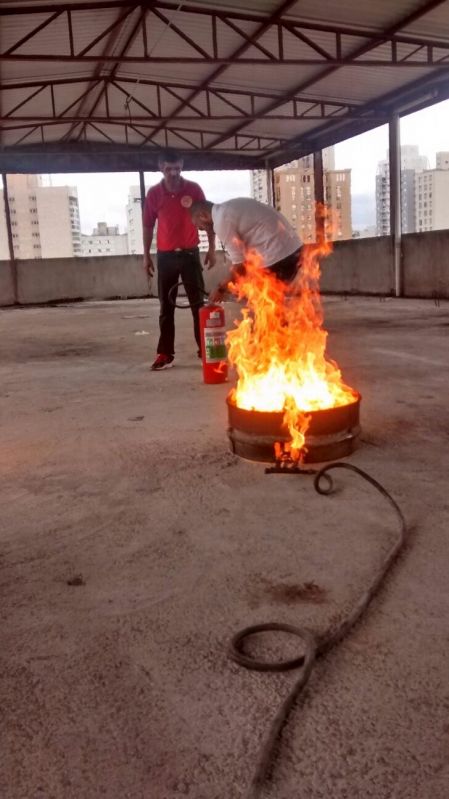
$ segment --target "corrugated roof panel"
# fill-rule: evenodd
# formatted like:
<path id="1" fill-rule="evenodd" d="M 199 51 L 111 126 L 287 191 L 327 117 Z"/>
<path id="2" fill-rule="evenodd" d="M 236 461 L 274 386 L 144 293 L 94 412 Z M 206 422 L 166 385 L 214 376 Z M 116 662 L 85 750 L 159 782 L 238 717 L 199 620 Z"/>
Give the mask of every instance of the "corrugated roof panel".
<path id="1" fill-rule="evenodd" d="M 24 103 L 15 113 L 21 117 L 39 117 L 52 114 L 51 96 L 50 87 L 45 87 L 39 91 L 35 88 L 32 89 L 28 88 L 15 105 L 22 102 Z M 9 110 L 7 102 L 2 103 L 2 113 L 7 114 L 14 106 L 10 105 Z M 11 97 L 8 98 L 8 93 L 5 91 L 6 99 L 11 104 Z M 16 94 L 16 92 L 9 92 L 9 95 Z"/>
<path id="2" fill-rule="evenodd" d="M 70 106 L 74 103 L 76 104 L 66 112 L 69 116 L 75 113 L 79 99 L 93 83 L 85 81 L 82 82 L 73 84 L 59 85 L 54 87 L 55 110 L 57 115 L 62 113 Z"/>
<path id="3" fill-rule="evenodd" d="M 8 82 L 12 83 L 18 81 L 24 82 L 42 79 L 60 79 L 76 77 L 87 77 L 93 72 L 93 64 L 85 64 L 59 63 L 57 64 L 46 61 L 4 61 L 1 65 L 1 76 L 2 82 Z"/>
<path id="4" fill-rule="evenodd" d="M 256 121 L 246 126 L 244 132 L 248 134 L 287 138 L 291 138 L 313 130 L 319 123 L 313 120 L 272 120 L 265 118 L 266 119 Z M 322 124 L 327 120 L 323 120 Z"/>
<path id="5" fill-rule="evenodd" d="M 88 10 L 79 10 L 72 14 L 72 23 L 74 44 L 75 52 L 80 53 L 87 47 L 112 24 L 123 14 L 123 9 L 108 9 L 98 10 L 94 13 Z M 98 55 L 103 53 L 109 42 L 113 41 L 114 46 L 117 48 L 125 30 L 129 30 L 130 20 L 136 20 L 137 16 L 134 11 L 119 25 L 100 39 L 98 43 L 88 50 L 89 55 Z M 92 69 L 96 66 L 93 63 Z"/>
<path id="6" fill-rule="evenodd" d="M 122 90 L 111 84 L 108 87 L 108 101 L 109 111 L 111 115 L 131 115 L 140 116 L 145 115 L 145 110 L 139 103 L 143 105 L 155 114 L 158 114 L 157 93 L 156 88 L 151 86 L 145 86 L 141 84 L 123 83 L 117 82 Z"/>
<path id="7" fill-rule="evenodd" d="M 241 11 L 245 11 L 269 15 L 278 8 L 278 0 L 244 0 L 244 3 L 239 3 L 238 0 L 221 0 L 216 3 L 211 3 L 210 0 L 196 0 L 195 5 L 207 7 L 213 6 L 218 9 Z"/>
<path id="8" fill-rule="evenodd" d="M 199 83 L 210 75 L 212 68 L 206 64 L 188 64 L 182 63 L 178 64 L 154 63 L 146 62 L 139 64 L 121 64 L 116 73 L 117 77 L 121 76 L 139 79 L 139 76 L 150 80 L 165 81 L 170 85 L 170 81 Z"/>
<path id="9" fill-rule="evenodd" d="M 380 33 L 393 25 L 403 34 L 449 41 L 449 0 L 401 31 L 397 24 L 421 7 L 417 0 L 358 0 L 299 0 L 284 18 L 298 23 L 299 34 L 283 32 L 283 51 L 285 59 L 321 59 L 321 64 L 296 66 L 274 63 L 263 51 L 279 56 L 278 27 L 271 27 L 252 45 L 247 40 L 279 5 L 277 0 L 224 0 L 218 4 L 196 0 L 195 5 L 205 10 L 228 9 L 231 24 L 217 21 L 218 57 L 230 58 L 236 50 L 243 50 L 243 59 L 265 59 L 266 64 L 244 64 L 183 63 L 182 59 L 201 58 L 201 54 L 213 55 L 212 23 L 210 16 L 184 11 L 182 4 L 176 9 L 148 8 L 146 28 L 148 52 L 154 57 L 174 56 L 173 63 L 103 63 L 27 62 L 2 61 L 2 79 L 14 82 L 80 77 L 84 82 L 55 87 L 54 98 L 56 115 L 74 103 L 66 116 L 87 115 L 94 109 L 95 124 L 109 113 L 117 118 L 117 124 L 98 122 L 99 131 L 88 125 L 87 140 L 125 142 L 125 119 L 133 125 L 134 117 L 143 120 L 133 133 L 133 142 L 161 126 L 160 117 L 178 117 L 167 122 L 170 132 L 160 131 L 152 137 L 157 144 L 173 143 L 186 149 L 197 146 L 203 132 L 207 143 L 227 135 L 229 131 L 238 130 L 236 158 L 242 150 L 257 154 L 253 136 L 266 137 L 265 146 L 274 138 L 297 138 L 323 128 L 323 120 L 307 118 L 308 101 L 363 104 L 402 89 L 418 86 L 420 79 L 434 75 L 440 81 L 437 71 L 425 66 L 426 48 L 417 49 L 415 43 L 396 43 L 396 58 L 423 62 L 423 67 L 366 66 L 367 60 L 390 62 L 391 44 L 382 40 L 379 44 L 356 31 Z M 101 56 L 107 46 L 110 59 L 122 52 L 140 16 L 140 8 L 133 9 L 124 19 L 125 7 L 76 11 L 76 3 L 68 1 L 66 6 L 72 8 L 74 51 L 78 54 L 119 18 L 125 20 L 100 39 L 87 54 Z M 66 11 L 17 49 L 17 54 L 70 54 L 70 48 Z M 2 94 L 3 114 L 30 97 L 15 116 L 52 117 L 53 105 L 48 87 L 34 97 L 32 87 Z M 52 16 L 50 12 L 1 17 L 3 51 Z M 336 57 L 336 39 L 330 31 L 312 29 L 312 24 L 346 26 L 355 32 L 341 36 L 341 52 L 344 57 L 367 45 L 368 50 L 353 67 L 326 65 L 326 55 Z M 110 86 L 106 95 L 98 85 L 81 104 L 80 97 L 94 73 L 106 78 L 113 69 L 120 88 Z M 26 143 L 41 141 L 41 126 L 6 132 L 7 141 L 28 134 Z M 144 55 L 144 35 L 138 28 L 126 52 L 130 56 Z M 71 130 L 71 124 L 48 124 L 44 134 L 50 142 Z M 294 93 L 304 98 L 295 111 L 306 111 L 306 119 L 292 119 L 293 104 L 283 99 Z M 252 119 L 253 112 L 262 113 L 277 101 L 257 93 L 280 97 L 271 118 Z M 223 94 L 207 96 L 201 85 L 218 73 L 210 87 Z M 246 11 L 258 18 L 244 21 L 232 17 L 232 9 L 239 14 Z M 232 136 L 217 149 L 234 149 L 236 139 Z M 443 47 L 434 50 L 434 58 L 447 56 L 448 50 Z M 162 88 L 143 84 L 141 80 L 158 81 Z M 310 115 L 319 117 L 320 105 L 310 109 Z M 56 0 L 46 0 L 48 7 L 56 7 Z M 72 140 L 76 140 L 81 127 L 76 126 Z M 235 95 L 226 95 L 225 89 L 234 90 Z M 158 119 L 151 128 L 152 114 Z M 202 118 L 210 112 L 215 119 Z M 301 28 L 301 20 L 311 26 Z"/>
<path id="10" fill-rule="evenodd" d="M 42 144 L 42 135 L 40 125 L 13 130 L 3 130 L 2 140 L 4 146 L 11 146 L 6 144 L 11 141 L 11 144 L 18 144 L 22 138 L 24 144 Z M 44 127 L 44 134 L 45 142 L 59 141 L 69 131 L 70 127 L 68 124 L 58 124 Z"/>
<path id="11" fill-rule="evenodd" d="M 379 30 L 391 25 L 416 9 L 417 3 L 413 0 L 374 0 L 357 0 L 356 4 L 353 0 L 316 0 L 299 0 L 295 7 L 289 10 L 285 17 L 290 18 L 295 18 L 326 23 L 333 23 L 350 26 L 369 27 Z"/>
<path id="12" fill-rule="evenodd" d="M 293 89 L 300 84 L 320 75 L 324 67 L 298 67 L 290 65 L 260 65 L 249 68 L 247 65 L 244 69 L 240 66 L 234 65 L 229 67 L 219 79 L 216 84 L 224 87 L 245 89 L 249 90 L 274 91 L 282 94 Z"/>
<path id="13" fill-rule="evenodd" d="M 384 67 L 376 69 L 352 67 L 343 67 L 314 85 L 303 94 L 314 96 L 318 95 L 327 100 L 341 100 L 350 102 L 357 101 L 361 103 L 370 101 L 397 88 L 404 84 L 400 73 L 393 67 Z M 431 70 L 427 68 L 410 70 L 405 70 L 405 76 L 411 81 L 430 74 Z"/>
<path id="14" fill-rule="evenodd" d="M 31 54 L 44 55 L 50 53 L 56 53 L 64 55 L 70 55 L 70 42 L 67 21 L 62 14 L 15 50 L 15 54 Z M 47 19 L 52 17 L 48 14 L 33 14 L 24 19 L 23 16 L 11 18 L 6 17 L 2 23 L 2 48 L 7 50 Z M 10 23 L 12 18 L 14 22 Z"/>
<path id="15" fill-rule="evenodd" d="M 447 1 L 428 13 L 420 19 L 413 23 L 403 29 L 405 34 L 423 36 L 435 39 L 445 39 L 449 40 L 449 2 Z"/>

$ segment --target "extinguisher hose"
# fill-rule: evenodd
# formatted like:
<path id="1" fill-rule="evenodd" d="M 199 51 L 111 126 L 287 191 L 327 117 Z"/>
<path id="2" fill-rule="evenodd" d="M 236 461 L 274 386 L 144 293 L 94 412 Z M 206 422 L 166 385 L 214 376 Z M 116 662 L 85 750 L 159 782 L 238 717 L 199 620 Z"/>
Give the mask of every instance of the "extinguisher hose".
<path id="1" fill-rule="evenodd" d="M 168 293 L 168 297 L 169 301 L 175 308 L 184 309 L 188 309 L 192 307 L 189 301 L 182 303 L 177 302 L 177 295 L 178 289 L 183 285 L 185 289 L 188 286 L 193 287 L 205 297 L 207 297 L 208 293 L 203 286 L 195 282 L 191 281 L 180 281 L 174 284 L 170 289 Z"/>
<path id="2" fill-rule="evenodd" d="M 303 693 L 312 672 L 315 661 L 318 657 L 325 654 L 346 637 L 363 614 L 380 588 L 389 570 L 406 542 L 408 531 L 404 516 L 399 506 L 387 490 L 376 480 L 363 470 L 351 464 L 336 462 L 328 465 L 314 473 L 314 488 L 320 495 L 331 495 L 334 490 L 334 482 L 329 472 L 338 469 L 344 469 L 354 472 L 376 489 L 386 500 L 394 512 L 399 527 L 392 544 L 374 573 L 366 589 L 362 592 L 346 615 L 336 623 L 320 634 L 304 628 L 281 623 L 268 623 L 246 627 L 234 635 L 229 646 L 229 655 L 236 663 L 250 670 L 278 672 L 294 669 L 300 669 L 299 675 L 287 697 L 280 706 L 270 726 L 265 742 L 262 747 L 254 775 L 246 799 L 259 799 L 266 794 L 266 784 L 272 773 L 279 746 L 279 740 L 292 708 Z M 267 662 L 257 658 L 245 652 L 244 644 L 251 636 L 264 632 L 281 632 L 296 636 L 301 641 L 300 652 L 297 657 L 291 659 Z"/>

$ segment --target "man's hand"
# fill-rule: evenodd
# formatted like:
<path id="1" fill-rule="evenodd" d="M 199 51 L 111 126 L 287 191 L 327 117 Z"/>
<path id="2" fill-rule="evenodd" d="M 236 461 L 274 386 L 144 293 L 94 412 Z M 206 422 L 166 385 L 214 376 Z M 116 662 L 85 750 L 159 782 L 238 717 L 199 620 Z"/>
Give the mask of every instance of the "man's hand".
<path id="1" fill-rule="evenodd" d="M 149 254 L 145 254 L 144 257 L 144 268 L 148 275 L 148 277 L 152 277 L 154 274 L 154 265 L 151 257 Z"/>
<path id="2" fill-rule="evenodd" d="M 212 269 L 214 266 L 216 262 L 216 256 L 215 249 L 211 248 L 210 247 L 208 251 L 206 254 L 204 262 L 204 265 L 208 267 L 208 270 Z"/>
<path id="3" fill-rule="evenodd" d="M 224 295 L 226 291 L 226 289 L 220 285 L 217 288 L 210 292 L 209 297 L 210 302 L 214 303 L 221 302 L 223 301 Z"/>

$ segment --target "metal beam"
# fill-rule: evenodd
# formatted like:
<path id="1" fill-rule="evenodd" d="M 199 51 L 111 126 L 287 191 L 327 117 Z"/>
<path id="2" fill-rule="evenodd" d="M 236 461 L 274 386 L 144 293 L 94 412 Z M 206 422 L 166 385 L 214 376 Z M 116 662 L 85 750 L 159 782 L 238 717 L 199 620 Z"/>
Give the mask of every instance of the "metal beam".
<path id="1" fill-rule="evenodd" d="M 57 120 L 61 122 L 84 122 L 88 120 L 106 123 L 112 122 L 119 123 L 131 121 L 136 124 L 154 125 L 167 122 L 172 118 L 168 115 L 160 117 L 156 115 L 147 108 L 147 114 L 138 116 L 134 114 L 122 115 L 113 113 L 109 115 L 68 115 L 64 112 L 50 115 L 40 114 L 30 116 L 13 114 L 12 111 L 5 115 L 0 117 L 0 123 L 7 122 L 18 122 L 30 124 L 45 124 Z M 328 119 L 343 121 L 359 119 L 373 121 L 379 124 L 388 122 L 389 116 L 385 114 L 369 115 L 365 112 L 364 114 L 341 114 L 337 116 L 324 116 L 320 114 L 299 114 L 291 118 L 280 114 L 275 114 L 265 117 L 271 121 L 322 121 Z M 183 115 L 177 118 L 179 122 L 232 121 L 243 119 L 250 121 L 256 120 L 257 116 L 241 114 L 223 114 L 219 115 L 209 114 Z M 145 107 L 142 103 L 136 101 L 139 106 Z M 76 99 L 72 105 L 76 104 L 80 98 Z M 25 104 L 29 99 L 20 104 Z M 196 132 L 194 127 L 191 132 Z"/>
<path id="2" fill-rule="evenodd" d="M 39 146 L 25 145 L 8 149 L 4 148 L 0 150 L 0 170 L 26 174 L 96 172 L 158 171 L 159 147 L 151 146 L 143 149 L 138 146 L 114 145 L 105 143 L 93 142 L 87 143 L 59 142 L 55 145 L 48 143 L 43 151 Z M 250 151 L 208 153 L 203 151 L 184 152 L 185 170 L 251 169 L 260 165 L 260 155 L 252 155 Z"/>
<path id="3" fill-rule="evenodd" d="M 449 62 L 440 58 L 434 58 L 433 48 L 429 46 L 425 58 L 412 60 L 378 59 L 362 59 L 354 57 L 331 57 L 327 59 L 315 57 L 286 58 L 270 60 L 266 58 L 246 57 L 196 57 L 180 56 L 175 54 L 166 56 L 124 55 L 83 55 L 27 53 L 22 55 L 4 53 L 0 53 L 0 62 L 70 63 L 77 64 L 94 63 L 131 64 L 202 65 L 225 67 L 240 65 L 245 66 L 299 66 L 320 66 L 325 65 L 332 68 L 349 67 L 382 69 L 395 67 L 404 70 L 425 69 L 431 67 L 436 67 L 449 69 Z M 449 58 L 449 47 L 445 58 Z"/>
<path id="4" fill-rule="evenodd" d="M 18 89 L 28 88 L 65 86 L 79 83 L 85 84 L 92 79 L 88 75 L 87 77 L 29 80 L 17 82 L 0 83 L 0 90 L 5 92 Z M 209 94 L 223 99 L 227 96 L 235 97 L 253 98 L 254 100 L 265 99 L 277 100 L 282 95 L 278 92 L 271 92 L 259 90 L 247 90 L 240 88 L 227 89 L 223 88 L 208 87 L 203 90 L 205 95 Z M 168 81 L 159 81 L 141 77 L 137 79 L 120 76 L 110 81 L 114 84 L 130 84 L 135 86 L 137 81 L 139 85 L 153 87 L 157 89 L 163 89 L 167 87 L 171 89 L 192 90 L 197 87 L 191 83 Z M 363 103 L 329 100 L 324 101 L 326 106 L 342 109 L 357 109 L 363 107 Z M 323 102 L 322 98 L 310 96 L 298 96 L 291 99 L 292 102 L 303 103 L 310 105 L 318 105 Z M 109 76 L 102 76 L 102 80 L 109 81 Z"/>

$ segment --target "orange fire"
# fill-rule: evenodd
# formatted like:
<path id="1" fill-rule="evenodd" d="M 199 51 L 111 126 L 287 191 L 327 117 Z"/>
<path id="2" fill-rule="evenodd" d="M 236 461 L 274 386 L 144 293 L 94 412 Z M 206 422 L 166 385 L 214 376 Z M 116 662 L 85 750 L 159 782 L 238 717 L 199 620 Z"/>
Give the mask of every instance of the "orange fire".
<path id="1" fill-rule="evenodd" d="M 246 274 L 238 278 L 231 288 L 237 298 L 246 300 L 241 319 L 227 337 L 229 363 L 235 366 L 238 377 L 236 386 L 231 393 L 231 399 L 239 407 L 247 410 L 284 412 L 284 421 L 291 435 L 290 455 L 298 460 L 305 451 L 305 435 L 309 422 L 308 412 L 344 405 L 354 401 L 356 393 L 344 384 L 338 365 L 325 357 L 327 334 L 323 327 L 323 314 L 319 290 L 320 267 L 319 258 L 331 252 L 331 244 L 322 235 L 319 243 L 302 247 L 301 268 L 293 283 L 286 285 L 262 266 L 260 255 L 248 251 L 245 263 Z"/>

